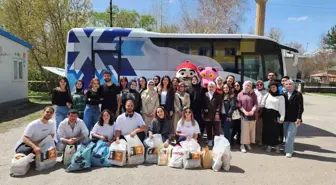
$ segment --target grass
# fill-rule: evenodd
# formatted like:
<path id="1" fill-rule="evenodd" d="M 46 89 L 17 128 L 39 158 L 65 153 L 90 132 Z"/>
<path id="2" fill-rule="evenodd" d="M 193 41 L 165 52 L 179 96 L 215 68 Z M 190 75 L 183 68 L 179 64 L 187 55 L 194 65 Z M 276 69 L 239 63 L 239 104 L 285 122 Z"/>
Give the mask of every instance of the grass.
<path id="1" fill-rule="evenodd" d="M 28 96 L 31 97 L 50 97 L 50 93 L 48 92 L 41 92 L 33 91 L 29 90 L 28 92 Z"/>
<path id="2" fill-rule="evenodd" d="M 336 97 L 336 93 L 310 93 L 313 94 L 326 96 L 331 96 Z"/>

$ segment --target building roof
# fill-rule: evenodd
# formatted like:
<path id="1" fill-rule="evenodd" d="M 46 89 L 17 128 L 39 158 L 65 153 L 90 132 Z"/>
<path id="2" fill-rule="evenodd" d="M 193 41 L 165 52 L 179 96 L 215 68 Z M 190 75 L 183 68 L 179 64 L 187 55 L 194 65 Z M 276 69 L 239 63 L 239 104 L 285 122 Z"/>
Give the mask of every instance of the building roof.
<path id="1" fill-rule="evenodd" d="M 32 45 L 25 41 L 17 37 L 12 34 L 1 29 L 0 30 L 0 35 L 9 39 L 30 49 L 32 48 Z"/>
<path id="2" fill-rule="evenodd" d="M 332 66 L 334 67 L 331 67 L 327 70 L 330 71 L 336 71 L 336 66 Z"/>

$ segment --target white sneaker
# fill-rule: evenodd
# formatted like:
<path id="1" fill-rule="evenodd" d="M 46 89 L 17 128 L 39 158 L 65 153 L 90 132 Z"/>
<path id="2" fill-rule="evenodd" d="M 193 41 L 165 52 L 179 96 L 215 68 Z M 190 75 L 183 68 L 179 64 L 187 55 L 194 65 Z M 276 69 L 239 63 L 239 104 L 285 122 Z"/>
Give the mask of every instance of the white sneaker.
<path id="1" fill-rule="evenodd" d="M 276 146 L 275 149 L 276 149 L 276 153 L 280 154 L 280 146 Z"/>
<path id="2" fill-rule="evenodd" d="M 289 158 L 293 157 L 292 156 L 292 154 L 290 153 L 286 153 L 286 157 Z"/>
<path id="3" fill-rule="evenodd" d="M 212 140 L 209 140 L 208 142 L 208 146 L 211 147 L 213 146 L 213 144 Z"/>
<path id="4" fill-rule="evenodd" d="M 246 150 L 244 145 L 242 145 L 240 146 L 241 152 L 246 153 Z"/>
<path id="5" fill-rule="evenodd" d="M 251 146 L 250 145 L 246 145 L 246 147 L 248 150 L 252 150 Z"/>
<path id="6" fill-rule="evenodd" d="M 271 146 L 267 146 L 266 152 L 271 152 L 272 147 Z"/>

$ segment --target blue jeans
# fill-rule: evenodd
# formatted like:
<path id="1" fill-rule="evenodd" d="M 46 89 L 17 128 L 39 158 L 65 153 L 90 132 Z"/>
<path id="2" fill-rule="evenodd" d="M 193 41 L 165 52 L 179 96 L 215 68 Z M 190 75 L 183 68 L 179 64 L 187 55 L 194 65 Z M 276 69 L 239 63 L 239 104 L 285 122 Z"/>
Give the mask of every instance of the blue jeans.
<path id="1" fill-rule="evenodd" d="M 58 129 L 59 124 L 66 118 L 67 118 L 68 111 L 71 110 L 66 106 L 57 106 L 55 112 L 56 130 L 57 129 Z"/>
<path id="2" fill-rule="evenodd" d="M 232 126 L 232 122 L 227 120 L 227 116 L 226 114 L 222 114 L 221 123 L 222 121 L 222 126 L 225 138 L 231 143 Z"/>
<path id="3" fill-rule="evenodd" d="M 89 131 L 91 131 L 93 127 L 98 120 L 100 115 L 100 109 L 98 105 L 86 105 L 84 112 L 84 121 Z"/>
<path id="4" fill-rule="evenodd" d="M 285 147 L 285 153 L 293 153 L 294 151 L 294 143 L 297 131 L 297 127 L 295 122 L 284 122 L 284 135 L 286 140 Z"/>

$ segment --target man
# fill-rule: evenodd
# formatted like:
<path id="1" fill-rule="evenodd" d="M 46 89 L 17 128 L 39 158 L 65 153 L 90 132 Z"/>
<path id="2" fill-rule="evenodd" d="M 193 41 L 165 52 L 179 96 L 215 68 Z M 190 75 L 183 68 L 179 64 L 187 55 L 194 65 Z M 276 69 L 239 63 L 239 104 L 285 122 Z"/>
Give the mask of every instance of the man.
<path id="1" fill-rule="evenodd" d="M 283 94 L 287 92 L 286 88 L 285 87 L 285 82 L 289 80 L 290 79 L 289 76 L 283 76 L 281 79 L 281 85 L 279 85 L 278 89 L 280 94 Z"/>
<path id="2" fill-rule="evenodd" d="M 120 88 L 113 83 L 112 84 L 111 78 L 111 74 L 109 71 L 105 71 L 104 74 L 104 78 L 105 84 L 101 86 L 99 90 L 101 94 L 103 99 L 102 103 L 101 110 L 102 111 L 106 109 L 109 110 L 117 116 L 118 116 L 120 112 L 119 107 L 120 109 L 120 95 L 119 97 L 120 92 Z"/>
<path id="3" fill-rule="evenodd" d="M 90 141 L 88 137 L 89 136 L 89 132 L 83 120 L 79 119 L 78 116 L 78 111 L 73 109 L 68 112 L 68 118 L 67 118 L 61 122 L 58 128 L 57 132 L 58 140 L 57 147 L 57 151 L 62 152 L 63 152 L 67 144 L 68 145 L 75 145 L 80 143 L 84 144 L 88 144 Z"/>
<path id="4" fill-rule="evenodd" d="M 54 121 L 50 119 L 53 117 L 55 111 L 53 107 L 49 106 L 48 106 L 43 109 L 43 111 L 42 118 L 33 121 L 29 123 L 25 129 L 22 139 L 19 140 L 16 146 L 15 152 L 18 153 L 22 153 L 26 155 L 28 155 L 31 153 L 39 154 L 41 152 L 39 146 L 38 148 L 39 143 L 43 140 L 49 135 L 53 138 L 55 134 L 56 130 L 56 126 Z"/>
<path id="5" fill-rule="evenodd" d="M 276 79 L 276 73 L 274 72 L 269 72 L 268 75 L 268 82 L 267 80 L 264 84 L 265 89 L 268 90 L 268 88 L 269 84 L 273 83 Z"/>
<path id="6" fill-rule="evenodd" d="M 119 138 L 123 139 L 123 136 L 128 135 L 132 136 L 133 138 L 136 134 L 138 136 L 141 141 L 143 141 L 144 140 L 146 136 L 144 130 L 145 132 L 146 127 L 147 127 L 142 117 L 139 113 L 134 112 L 134 104 L 132 100 L 127 100 L 126 103 L 126 112 L 117 117 L 115 128 L 116 142 L 119 143 Z"/>

